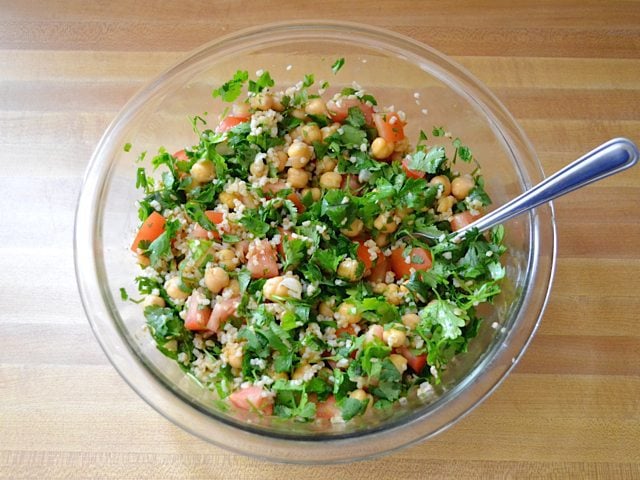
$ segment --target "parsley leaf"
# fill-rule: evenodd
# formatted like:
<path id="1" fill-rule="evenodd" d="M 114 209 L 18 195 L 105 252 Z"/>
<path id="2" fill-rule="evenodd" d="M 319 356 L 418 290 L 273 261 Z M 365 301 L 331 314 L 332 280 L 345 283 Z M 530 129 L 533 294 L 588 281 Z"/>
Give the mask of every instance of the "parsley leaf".
<path id="1" fill-rule="evenodd" d="M 460 328 L 466 325 L 465 313 L 454 304 L 446 300 L 439 299 L 433 301 L 420 312 L 421 322 L 421 326 L 426 327 L 435 326 L 439 325 L 442 329 L 442 338 L 454 339 L 462 335 Z"/>
<path id="2" fill-rule="evenodd" d="M 443 163 L 446 161 L 445 150 L 443 146 L 434 146 L 426 152 L 424 151 L 418 151 L 411 156 L 408 162 L 408 168 L 412 170 L 424 172 L 431 174 L 435 174 Z"/>
<path id="3" fill-rule="evenodd" d="M 337 74 L 339 70 L 343 67 L 345 63 L 345 59 L 343 58 L 339 58 L 333 63 L 332 67 L 331 67 L 334 74 Z"/>
<path id="4" fill-rule="evenodd" d="M 265 71 L 258 77 L 257 81 L 249 80 L 248 91 L 254 93 L 259 93 L 266 88 L 274 86 L 274 81 L 271 77 L 269 71 Z"/>
<path id="5" fill-rule="evenodd" d="M 180 227 L 180 222 L 177 220 L 170 220 L 165 223 L 165 231 L 151 243 L 145 253 L 145 254 L 149 253 L 150 261 L 152 266 L 156 266 L 160 260 L 169 258 L 171 254 L 171 241 Z"/>
<path id="6" fill-rule="evenodd" d="M 366 125 L 366 120 L 364 115 L 361 109 L 357 107 L 352 107 L 348 109 L 348 114 L 346 119 L 346 123 L 356 128 L 360 128 Z"/>
<path id="7" fill-rule="evenodd" d="M 222 100 L 226 102 L 233 102 L 240 96 L 242 89 L 248 78 L 248 72 L 246 71 L 238 70 L 234 75 L 232 79 L 225 83 L 220 87 L 212 91 L 213 98 L 221 97 Z"/>

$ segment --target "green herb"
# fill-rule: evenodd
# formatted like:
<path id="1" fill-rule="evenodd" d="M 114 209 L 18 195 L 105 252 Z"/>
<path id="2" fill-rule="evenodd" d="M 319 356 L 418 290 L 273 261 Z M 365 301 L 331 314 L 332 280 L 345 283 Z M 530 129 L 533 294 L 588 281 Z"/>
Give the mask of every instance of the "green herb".
<path id="1" fill-rule="evenodd" d="M 334 74 L 337 74 L 339 70 L 343 67 L 345 63 L 345 59 L 343 58 L 339 58 L 333 63 L 332 67 L 331 67 Z"/>
<path id="2" fill-rule="evenodd" d="M 412 170 L 424 172 L 431 174 L 437 173 L 441 166 L 446 161 L 445 150 L 443 146 L 436 146 L 427 151 L 419 151 L 413 154 L 410 158 L 407 167 Z"/>
<path id="3" fill-rule="evenodd" d="M 130 151 L 132 147 L 131 143 L 127 143 L 129 142 L 125 143 L 124 148 L 123 148 L 125 152 L 129 152 Z"/>
<path id="4" fill-rule="evenodd" d="M 264 71 L 258 78 L 256 81 L 250 80 L 249 81 L 248 91 L 254 93 L 259 93 L 266 88 L 272 87 L 274 85 L 274 81 L 271 77 L 269 71 Z"/>
<path id="5" fill-rule="evenodd" d="M 212 93 L 213 98 L 221 97 L 222 100 L 226 102 L 233 102 L 240 96 L 242 89 L 248 78 L 248 72 L 239 70 L 234 75 L 232 79 L 225 83 L 217 89 L 214 89 Z"/>
<path id="6" fill-rule="evenodd" d="M 120 288 L 120 295 L 122 300 L 125 301 L 129 299 L 129 297 L 127 291 L 126 292 L 125 288 Z"/>

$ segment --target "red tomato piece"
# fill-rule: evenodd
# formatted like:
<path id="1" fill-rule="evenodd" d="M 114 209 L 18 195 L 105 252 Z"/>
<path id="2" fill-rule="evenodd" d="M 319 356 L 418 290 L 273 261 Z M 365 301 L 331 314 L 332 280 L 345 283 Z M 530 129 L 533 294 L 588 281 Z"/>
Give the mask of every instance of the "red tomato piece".
<path id="1" fill-rule="evenodd" d="M 206 297 L 196 290 L 192 294 L 188 299 L 187 302 L 188 307 L 185 319 L 185 326 L 188 330 L 197 331 L 208 330 L 207 324 L 211 315 L 211 308 L 208 306 L 201 305 L 200 301 Z"/>
<path id="2" fill-rule="evenodd" d="M 183 161 L 189 161 L 189 159 L 184 149 L 183 149 L 174 153 L 173 156 L 176 160 Z"/>
<path id="3" fill-rule="evenodd" d="M 387 257 L 381 253 L 376 260 L 375 266 L 368 277 L 368 281 L 379 283 L 384 281 L 387 273 L 389 269 L 389 263 Z"/>
<path id="4" fill-rule="evenodd" d="M 205 329 L 212 332 L 218 332 L 222 324 L 227 321 L 230 317 L 235 315 L 240 301 L 238 298 L 230 298 L 219 301 L 215 304 L 212 310 Z"/>
<path id="5" fill-rule="evenodd" d="M 313 400 L 316 404 L 316 418 L 329 420 L 334 417 L 341 415 L 341 411 L 337 405 L 334 395 L 330 395 L 326 400 L 321 402 L 316 400 L 315 394 Z M 313 398 L 309 394 L 310 399 Z"/>
<path id="6" fill-rule="evenodd" d="M 399 277 L 410 275 L 411 269 L 420 270 L 427 270 L 431 268 L 432 262 L 432 258 L 429 251 L 420 247 L 415 247 L 410 250 L 408 255 L 405 256 L 404 252 L 404 248 L 397 248 L 393 250 L 390 257 L 391 267 L 395 274 Z"/>
<path id="7" fill-rule="evenodd" d="M 220 123 L 215 130 L 216 133 L 223 133 L 240 124 L 248 121 L 250 117 L 238 116 L 234 116 L 230 115 L 223 119 Z"/>
<path id="8" fill-rule="evenodd" d="M 229 397 L 230 402 L 239 409 L 250 411 L 256 410 L 265 414 L 266 415 L 272 415 L 273 411 L 273 397 L 264 394 L 268 393 L 261 387 L 255 386 L 250 386 L 250 387 L 238 390 L 232 393 Z"/>
<path id="9" fill-rule="evenodd" d="M 153 211 L 145 220 L 137 233 L 130 249 L 136 253 L 141 241 L 151 242 L 160 236 L 164 231 L 165 224 L 166 222 L 164 217 L 160 213 Z"/>
<path id="10" fill-rule="evenodd" d="M 426 174 L 427 173 L 415 170 L 411 170 L 408 166 L 408 161 L 405 157 L 402 162 L 402 166 L 403 170 L 407 176 L 407 177 L 417 179 L 424 178 Z"/>
<path id="11" fill-rule="evenodd" d="M 397 349 L 398 353 L 408 360 L 407 361 L 410 368 L 416 373 L 420 373 L 424 368 L 427 362 L 427 358 L 426 354 L 414 355 L 407 346 L 403 346 Z"/>
<path id="12" fill-rule="evenodd" d="M 303 203 L 302 202 L 300 195 L 297 193 L 293 192 L 287 196 L 287 199 L 293 202 L 298 212 L 298 213 L 303 214 L 306 209 Z"/>
<path id="13" fill-rule="evenodd" d="M 336 336 L 340 337 L 340 334 L 345 333 L 351 335 L 356 335 L 355 329 L 353 324 L 350 324 L 346 327 L 341 327 L 337 329 L 336 330 Z"/>
<path id="14" fill-rule="evenodd" d="M 271 278 L 276 276 L 280 273 L 277 264 L 277 254 L 268 240 L 264 239 L 262 240 L 256 240 L 249 245 L 247 256 L 247 267 L 251 274 L 252 278 Z"/>
<path id="15" fill-rule="evenodd" d="M 404 123 L 397 114 L 393 112 L 387 113 L 377 113 L 373 115 L 374 122 L 379 136 L 390 142 L 397 142 L 405 138 L 404 129 Z"/>
<path id="16" fill-rule="evenodd" d="M 291 188 L 283 181 L 278 181 L 274 183 L 267 183 L 261 188 L 267 198 L 271 198 L 269 194 L 274 194 L 284 189 Z"/>
<path id="17" fill-rule="evenodd" d="M 454 215 L 449 220 L 453 231 L 457 231 L 465 227 L 481 217 L 481 215 L 472 215 L 468 210 Z"/>
<path id="18" fill-rule="evenodd" d="M 209 238 L 208 233 L 211 232 L 213 237 L 218 240 L 221 238 L 220 232 L 217 230 L 207 230 L 197 223 L 192 232 L 192 236 L 195 238 L 205 239 Z M 224 216 L 222 212 L 208 210 L 204 213 L 210 221 L 215 225 L 218 225 L 222 223 L 224 219 Z M 224 228 L 220 228 L 219 231 L 224 231 Z"/>
<path id="19" fill-rule="evenodd" d="M 342 123 L 346 120 L 350 108 L 356 107 L 361 110 L 365 118 L 366 123 L 370 125 L 372 123 L 373 111 L 373 107 L 367 104 L 362 102 L 358 99 L 350 98 L 345 98 L 338 101 L 337 103 L 331 100 L 327 102 L 327 107 L 331 120 L 335 122 Z"/>
<path id="20" fill-rule="evenodd" d="M 359 260 L 363 262 L 365 266 L 365 272 L 370 271 L 373 265 L 373 260 L 368 247 L 365 245 L 364 240 L 357 240 L 358 245 L 357 254 Z"/>

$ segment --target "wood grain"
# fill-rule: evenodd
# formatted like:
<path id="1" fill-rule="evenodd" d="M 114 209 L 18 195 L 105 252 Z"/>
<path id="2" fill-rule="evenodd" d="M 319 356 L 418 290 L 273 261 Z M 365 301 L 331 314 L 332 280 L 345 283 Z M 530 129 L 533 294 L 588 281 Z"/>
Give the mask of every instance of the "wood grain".
<path id="1" fill-rule="evenodd" d="M 182 57 L 183 53 L 222 35 L 265 22 L 298 18 L 350 19 L 388 28 L 428 43 L 450 55 L 488 85 L 513 113 L 533 143 L 546 172 L 553 172 L 606 139 L 623 135 L 640 142 L 640 3 L 636 1 L 471 1 L 449 2 L 394 0 L 377 3 L 331 1 L 307 5 L 293 0 L 269 1 L 165 2 L 142 0 L 136 2 L 22 1 L 0 0 L 0 241 L 0 445 L 0 479 L 81 478 L 145 479 L 168 478 L 349 478 L 640 478 L 640 218 L 640 167 L 582 190 L 555 202 L 559 241 L 556 279 L 547 310 L 538 333 L 516 370 L 487 401 L 449 430 L 431 440 L 382 458 L 346 466 L 301 467 L 271 464 L 235 455 L 200 441 L 170 423 L 145 404 L 114 371 L 93 336 L 78 299 L 72 260 L 73 215 L 83 171 L 102 132 L 127 99 L 148 81 Z"/>

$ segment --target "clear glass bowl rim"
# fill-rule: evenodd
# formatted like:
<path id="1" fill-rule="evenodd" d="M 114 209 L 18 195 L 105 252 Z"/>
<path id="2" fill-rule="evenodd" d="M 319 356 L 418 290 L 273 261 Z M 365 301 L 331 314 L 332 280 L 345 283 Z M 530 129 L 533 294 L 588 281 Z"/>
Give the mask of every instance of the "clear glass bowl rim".
<path id="1" fill-rule="evenodd" d="M 278 22 L 239 31 L 212 41 L 197 49 L 143 87 L 123 108 L 104 133 L 86 170 L 77 206 L 74 236 L 74 260 L 79 291 L 85 311 L 95 335 L 108 358 L 122 377 L 147 403 L 172 422 L 203 439 L 236 452 L 265 459 L 295 463 L 329 463 L 357 460 L 389 452 L 432 436 L 449 427 L 471 411 L 493 392 L 513 368 L 526 349 L 537 328 L 548 300 L 555 268 L 556 232 L 552 204 L 546 205 L 529 214 L 531 223 L 530 253 L 527 283 L 529 290 L 536 288 L 538 292 L 534 303 L 525 295 L 518 310 L 518 317 L 528 313 L 527 320 L 516 319 L 518 339 L 505 338 L 503 349 L 496 348 L 484 359 L 482 372 L 479 366 L 456 387 L 457 393 L 427 413 L 409 415 L 405 421 L 378 429 L 341 437 L 303 438 L 274 437 L 249 427 L 245 428 L 212 417 L 188 402 L 151 373 L 133 351 L 114 320 L 112 293 L 104 289 L 101 280 L 104 270 L 100 255 L 102 248 L 100 233 L 102 213 L 100 202 L 110 170 L 110 147 L 128 120 L 179 73 L 216 52 L 228 54 L 256 45 L 288 39 L 335 38 L 414 58 L 428 59 L 431 67 L 439 67 L 450 85 L 479 107 L 503 138 L 515 158 L 526 158 L 531 164 L 528 171 L 519 173 L 527 187 L 543 178 L 542 168 L 525 134 L 499 100 L 465 69 L 431 47 L 394 32 L 350 22 L 319 21 Z M 222 442 L 219 438 L 232 438 L 233 442 Z"/>

